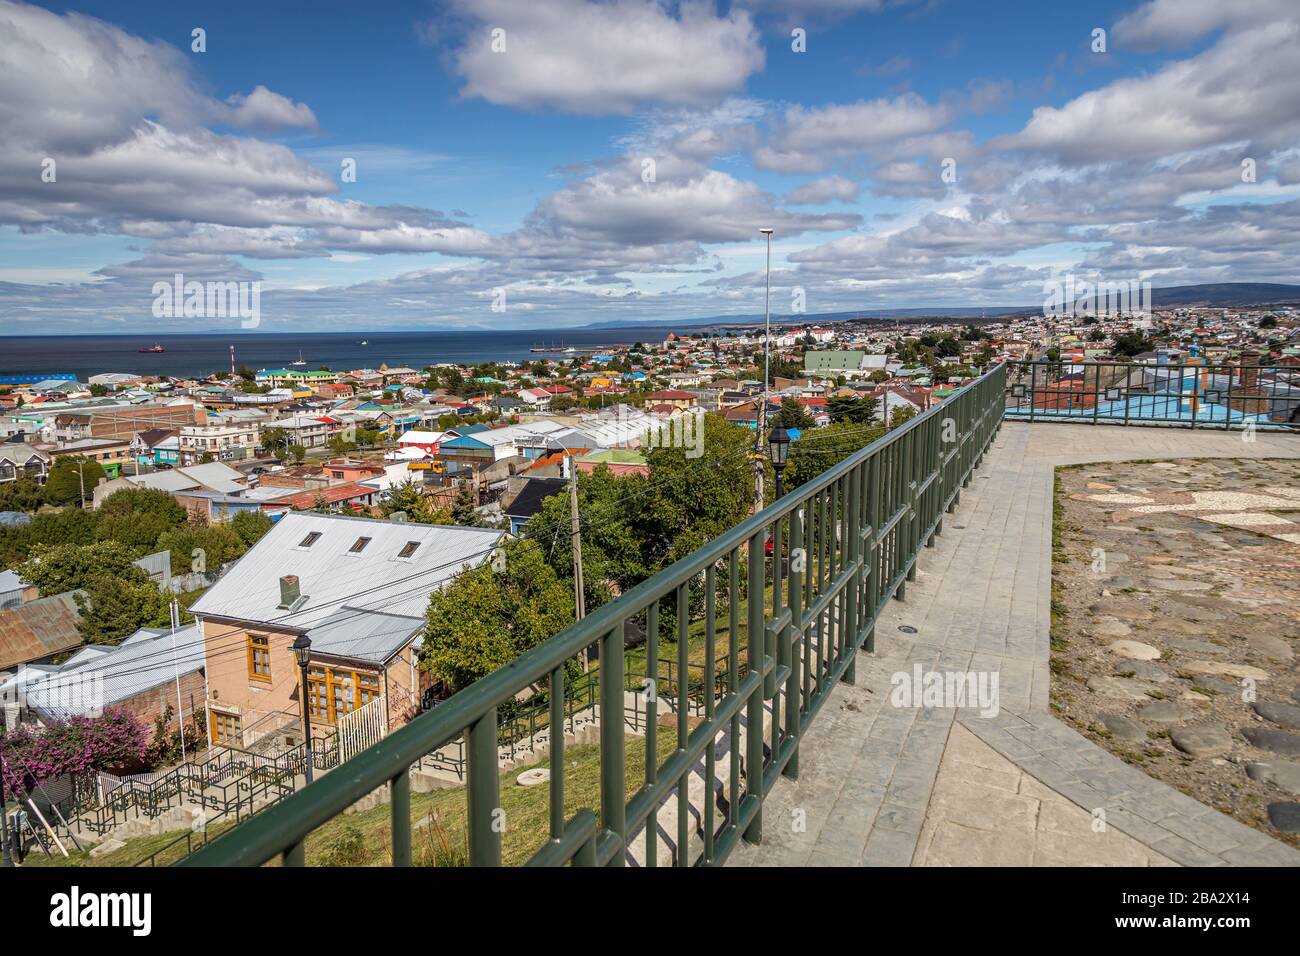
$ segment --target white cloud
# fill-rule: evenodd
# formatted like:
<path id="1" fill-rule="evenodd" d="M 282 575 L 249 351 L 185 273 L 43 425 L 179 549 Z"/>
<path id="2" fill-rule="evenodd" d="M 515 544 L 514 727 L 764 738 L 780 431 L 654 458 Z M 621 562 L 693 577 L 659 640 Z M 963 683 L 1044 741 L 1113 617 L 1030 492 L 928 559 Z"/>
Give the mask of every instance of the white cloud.
<path id="1" fill-rule="evenodd" d="M 455 70 L 464 79 L 463 94 L 501 105 L 530 109 L 552 108 L 584 114 L 627 113 L 642 105 L 698 105 L 715 102 L 741 89 L 747 78 L 764 67 L 764 53 L 750 15 L 738 10 L 718 17 L 711 3 L 695 0 L 684 1 L 676 12 L 657 0 L 614 0 L 598 3 L 587 0 L 456 0 L 454 7 L 470 24 L 463 44 L 451 55 Z M 494 30 L 503 30 L 504 50 L 493 51 Z"/>
<path id="2" fill-rule="evenodd" d="M 812 205 L 822 204 L 835 200 L 846 203 L 854 202 L 858 197 L 860 187 L 857 183 L 841 176 L 836 175 L 812 181 L 792 191 L 786 198 L 787 203 L 797 205 L 803 204 Z"/>

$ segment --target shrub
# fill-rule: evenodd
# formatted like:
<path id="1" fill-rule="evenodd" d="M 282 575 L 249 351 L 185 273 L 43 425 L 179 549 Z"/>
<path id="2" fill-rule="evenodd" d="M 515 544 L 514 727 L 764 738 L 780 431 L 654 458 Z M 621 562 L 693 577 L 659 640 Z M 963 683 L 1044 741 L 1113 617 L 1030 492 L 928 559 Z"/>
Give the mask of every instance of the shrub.
<path id="1" fill-rule="evenodd" d="M 29 793 L 35 783 L 73 773 L 103 770 L 131 770 L 143 761 L 146 749 L 147 730 L 125 709 L 109 707 L 98 717 L 75 717 L 37 729 L 28 724 L 21 724 L 3 738 L 5 783 L 7 788 L 17 788 Z"/>

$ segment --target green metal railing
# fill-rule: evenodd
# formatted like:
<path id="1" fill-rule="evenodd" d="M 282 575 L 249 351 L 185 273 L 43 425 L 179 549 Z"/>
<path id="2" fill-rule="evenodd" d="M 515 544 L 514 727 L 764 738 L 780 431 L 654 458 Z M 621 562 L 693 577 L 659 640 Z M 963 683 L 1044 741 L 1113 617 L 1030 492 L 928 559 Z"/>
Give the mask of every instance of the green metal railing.
<path id="1" fill-rule="evenodd" d="M 501 865 L 502 843 L 498 759 L 498 710 L 525 689 L 548 681 L 552 728 L 564 723 L 565 663 L 599 641 L 598 707 L 619 718 L 599 721 L 600 796 L 598 808 L 584 808 L 565 820 L 565 740 L 557 733 L 551 742 L 549 835 L 529 865 L 622 865 L 635 840 L 647 866 L 657 863 L 658 813 L 672 799 L 678 800 L 674 865 L 721 863 L 740 840 L 761 841 L 763 799 L 781 775 L 797 777 L 800 738 L 839 681 L 853 682 L 856 650 L 873 650 L 875 621 L 891 597 L 902 598 L 922 547 L 932 543 L 1003 419 L 1006 368 L 998 365 L 927 412 L 890 432 L 691 554 L 389 735 L 324 777 L 193 853 L 181 866 L 261 865 L 279 856 L 287 866 L 305 864 L 305 837 L 371 791 L 391 785 L 392 865 L 412 865 L 410 768 L 424 756 L 465 734 L 468 852 L 470 865 Z M 691 598 L 702 596 L 705 626 L 704 685 L 720 691 L 705 694 L 702 716 L 678 706 L 673 728 L 658 725 L 655 694 L 649 695 L 645 735 L 645 780 L 628 793 L 625 726 L 624 624 L 635 618 L 646 622 L 646 679 L 658 677 L 661 607 L 674 607 L 679 674 L 688 672 Z M 689 784 L 702 773 L 706 782 L 698 826 L 692 825 Z M 675 729 L 676 747 L 661 759 L 658 735 Z M 725 594 L 726 638 L 717 635 L 718 594 Z M 719 756 L 728 758 L 723 780 L 718 777 Z M 724 678 L 718 682 L 718 659 L 726 661 Z M 764 552 L 770 534 L 774 559 Z"/>

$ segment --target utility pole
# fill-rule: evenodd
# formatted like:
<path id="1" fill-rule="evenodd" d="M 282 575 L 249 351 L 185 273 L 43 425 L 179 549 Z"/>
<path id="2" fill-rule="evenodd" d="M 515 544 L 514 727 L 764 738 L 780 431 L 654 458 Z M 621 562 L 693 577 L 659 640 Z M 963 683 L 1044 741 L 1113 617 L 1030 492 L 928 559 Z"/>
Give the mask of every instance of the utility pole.
<path id="1" fill-rule="evenodd" d="M 182 697 L 177 654 L 176 633 L 179 625 L 180 613 L 178 600 L 173 596 L 170 606 L 170 618 L 173 653 L 174 673 L 177 696 L 177 718 L 183 763 L 187 762 L 186 750 L 184 738 L 184 718 Z"/>
<path id="2" fill-rule="evenodd" d="M 571 536 L 575 599 L 575 620 L 581 620 L 585 615 L 585 604 L 580 531 L 581 527 L 578 506 L 578 495 L 576 462 L 572 454 L 566 454 L 565 459 L 569 474 L 569 491 L 571 515 Z M 589 646 L 584 654 L 584 673 L 590 670 L 591 654 Z"/>
<path id="3" fill-rule="evenodd" d="M 767 416 L 769 402 L 771 329 L 770 314 L 770 280 L 772 228 L 763 228 L 759 231 L 765 236 L 766 242 L 765 338 L 764 345 L 764 370 L 763 395 L 756 426 L 754 463 L 755 473 L 755 513 L 762 510 L 764 503 L 764 495 L 763 444 L 766 432 Z"/>
<path id="4" fill-rule="evenodd" d="M 78 467 L 79 473 L 80 501 L 81 508 L 84 510 L 85 506 L 84 472 L 84 459 L 80 459 Z"/>

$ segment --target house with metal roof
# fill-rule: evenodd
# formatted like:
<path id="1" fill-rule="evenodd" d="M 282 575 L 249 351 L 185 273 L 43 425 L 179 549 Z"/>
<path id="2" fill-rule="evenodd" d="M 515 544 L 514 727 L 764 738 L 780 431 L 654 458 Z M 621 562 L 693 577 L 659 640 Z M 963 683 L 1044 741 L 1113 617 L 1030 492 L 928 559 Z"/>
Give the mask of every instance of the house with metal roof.
<path id="1" fill-rule="evenodd" d="M 422 683 L 416 662 L 429 595 L 462 570 L 488 561 L 504 535 L 503 531 L 290 511 L 285 515 L 190 608 L 204 634 L 208 686 L 207 709 L 212 741 L 246 747 L 259 728 L 287 728 L 286 735 L 299 729 L 304 701 L 316 736 L 345 732 L 360 719 L 351 715 L 368 707 L 363 719 L 377 721 L 387 731 L 417 714 Z M 311 644 L 305 682 L 291 645 L 304 636 Z"/>
<path id="2" fill-rule="evenodd" d="M 186 721 L 203 718 L 204 691 L 203 670 L 205 659 L 202 632 L 194 624 L 175 633 L 163 628 L 142 628 L 116 646 L 94 645 L 84 647 L 61 664 L 26 667 L 0 686 L 0 698 L 18 705 L 21 716 L 46 724 L 79 716 L 93 717 L 109 706 L 126 710 L 151 731 L 162 714 L 170 711 L 172 723 L 179 714 Z"/>
<path id="3" fill-rule="evenodd" d="M 83 641 L 78 626 L 82 615 L 75 599 L 75 591 L 30 601 L 18 607 L 0 611 L 0 671 L 20 665 L 47 661 L 80 645 Z"/>

